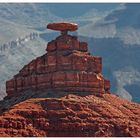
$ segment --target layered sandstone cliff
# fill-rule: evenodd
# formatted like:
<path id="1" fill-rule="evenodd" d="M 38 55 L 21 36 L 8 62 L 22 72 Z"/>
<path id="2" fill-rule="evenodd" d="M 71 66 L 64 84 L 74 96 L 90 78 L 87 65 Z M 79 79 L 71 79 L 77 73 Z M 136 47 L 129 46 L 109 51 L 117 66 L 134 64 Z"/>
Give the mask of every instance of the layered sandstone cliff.
<path id="1" fill-rule="evenodd" d="M 103 78 L 102 71 L 102 61 L 101 57 L 91 56 L 88 50 L 88 44 L 85 42 L 80 42 L 77 37 L 67 34 L 68 31 L 75 31 L 79 27 L 75 24 L 67 23 L 56 23 L 48 26 L 48 28 L 55 30 L 61 30 L 61 35 L 54 40 L 48 43 L 46 51 L 48 52 L 42 56 L 35 59 L 25 66 L 23 68 L 19 73 L 6 83 L 7 96 L 4 100 L 0 102 L 0 136 L 11 136 L 18 137 L 16 136 L 24 137 L 28 136 L 33 137 L 45 136 L 52 137 L 58 136 L 65 137 L 105 137 L 129 137 L 140 136 L 140 105 L 121 99 L 114 95 L 110 94 L 110 81 Z"/>
<path id="2" fill-rule="evenodd" d="M 110 87 L 110 82 L 107 80 L 105 80 L 102 74 L 102 61 L 101 57 L 93 56 L 88 52 L 88 44 L 85 42 L 80 42 L 76 36 L 72 36 L 67 34 L 62 34 L 54 40 L 48 43 L 47 48 L 47 53 L 40 57 L 30 62 L 30 63 L 23 67 L 23 68 L 18 74 L 14 76 L 14 78 L 6 82 L 6 90 L 9 98 L 15 94 L 19 93 L 26 90 L 31 89 L 34 91 L 40 90 L 42 89 L 46 89 L 46 91 L 54 91 L 77 92 L 87 92 L 90 94 L 100 94 L 109 93 Z"/>

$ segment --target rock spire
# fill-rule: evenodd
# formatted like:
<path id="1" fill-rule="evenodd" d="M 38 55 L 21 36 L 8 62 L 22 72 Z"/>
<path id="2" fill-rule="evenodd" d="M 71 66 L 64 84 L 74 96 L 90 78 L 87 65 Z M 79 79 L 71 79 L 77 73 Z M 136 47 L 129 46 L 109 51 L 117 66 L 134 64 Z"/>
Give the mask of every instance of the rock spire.
<path id="1" fill-rule="evenodd" d="M 67 35 L 67 31 L 75 31 L 78 29 L 78 25 L 73 23 L 52 23 L 47 26 L 48 29 L 57 30 L 63 33 L 55 39 L 49 42 L 46 49 L 47 53 L 33 60 L 22 68 L 17 75 L 16 75 L 10 80 L 6 82 L 6 90 L 9 98 L 15 94 L 18 94 L 23 91 L 28 90 L 28 89 L 37 91 L 42 89 L 48 91 L 46 92 L 53 91 L 57 91 L 71 93 L 69 92 L 79 93 L 98 94 L 102 94 L 109 93 L 110 87 L 110 81 L 105 79 L 102 74 L 102 58 L 97 56 L 92 56 L 88 51 L 88 44 L 85 42 L 80 42 L 77 36 Z"/>

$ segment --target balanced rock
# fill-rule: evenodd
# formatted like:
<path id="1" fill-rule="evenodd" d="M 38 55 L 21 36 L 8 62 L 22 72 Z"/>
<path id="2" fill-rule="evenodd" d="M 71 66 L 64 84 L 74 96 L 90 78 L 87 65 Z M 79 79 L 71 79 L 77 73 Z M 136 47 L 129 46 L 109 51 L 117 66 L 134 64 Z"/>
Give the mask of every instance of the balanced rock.
<path id="1" fill-rule="evenodd" d="M 0 136 L 7 137 L 11 136 L 16 137 L 40 137 L 44 136 L 53 137 L 104 137 L 140 137 L 140 105 L 135 103 L 129 102 L 114 95 L 110 94 L 110 81 L 105 79 L 102 74 L 102 61 L 101 57 L 93 56 L 88 52 L 88 44 L 85 42 L 80 42 L 77 37 L 66 34 L 66 32 L 62 32 L 62 34 L 54 40 L 49 42 L 46 49 L 47 53 L 33 60 L 22 68 L 17 75 L 16 75 L 10 80 L 6 82 L 6 90 L 8 95 L 4 100 L 0 102 Z"/>
<path id="2" fill-rule="evenodd" d="M 78 29 L 78 25 L 75 23 L 61 22 L 63 23 L 51 23 L 47 25 L 47 28 L 52 30 L 61 31 L 62 36 L 63 35 L 67 34 L 68 31 L 76 31 Z"/>
<path id="3" fill-rule="evenodd" d="M 67 31 L 65 30 L 70 31 L 76 31 L 78 29 L 78 25 L 74 23 L 62 22 L 64 23 L 51 23 L 47 25 L 47 28 L 52 30 L 63 31 Z"/>
<path id="4" fill-rule="evenodd" d="M 32 90 L 37 91 L 42 89 L 48 91 L 46 92 L 53 91 L 60 91 L 69 93 L 72 92 L 78 93 L 81 92 L 91 94 L 100 94 L 109 93 L 110 87 L 110 82 L 103 77 L 102 72 L 102 58 L 100 57 L 90 55 L 88 51 L 88 44 L 85 42 L 80 42 L 78 38 L 74 36 L 66 34 L 62 34 L 54 40 L 48 43 L 47 48 L 47 53 L 42 56 L 37 58 L 33 60 L 28 64 L 24 66 L 14 78 L 6 82 L 6 90 L 9 98 L 15 94 L 28 90 Z M 76 24 L 68 23 L 54 23 L 47 26 L 49 29 L 60 30 L 74 31 L 78 28 Z"/>

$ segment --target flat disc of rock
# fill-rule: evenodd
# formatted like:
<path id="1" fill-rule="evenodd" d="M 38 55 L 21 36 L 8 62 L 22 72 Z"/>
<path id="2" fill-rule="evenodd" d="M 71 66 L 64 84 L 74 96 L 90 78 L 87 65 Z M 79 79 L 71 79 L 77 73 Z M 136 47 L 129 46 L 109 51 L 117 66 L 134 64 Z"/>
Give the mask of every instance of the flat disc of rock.
<path id="1" fill-rule="evenodd" d="M 63 22 L 65 23 L 51 23 L 47 25 L 47 28 L 52 30 L 63 31 L 76 31 L 78 29 L 78 25 L 74 23 L 69 23 Z"/>

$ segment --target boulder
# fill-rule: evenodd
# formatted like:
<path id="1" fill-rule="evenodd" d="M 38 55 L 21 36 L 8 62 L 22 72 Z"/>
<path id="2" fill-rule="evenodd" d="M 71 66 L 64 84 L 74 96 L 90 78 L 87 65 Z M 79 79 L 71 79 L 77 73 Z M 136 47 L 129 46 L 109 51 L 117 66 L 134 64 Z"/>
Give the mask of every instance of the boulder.
<path id="1" fill-rule="evenodd" d="M 85 42 L 81 42 L 79 46 L 79 50 L 83 52 L 87 52 L 88 50 L 88 46 L 87 48 L 88 44 Z"/>
<path id="2" fill-rule="evenodd" d="M 56 42 L 54 41 L 52 41 L 48 43 L 46 50 L 47 52 L 51 52 L 56 50 Z"/>

